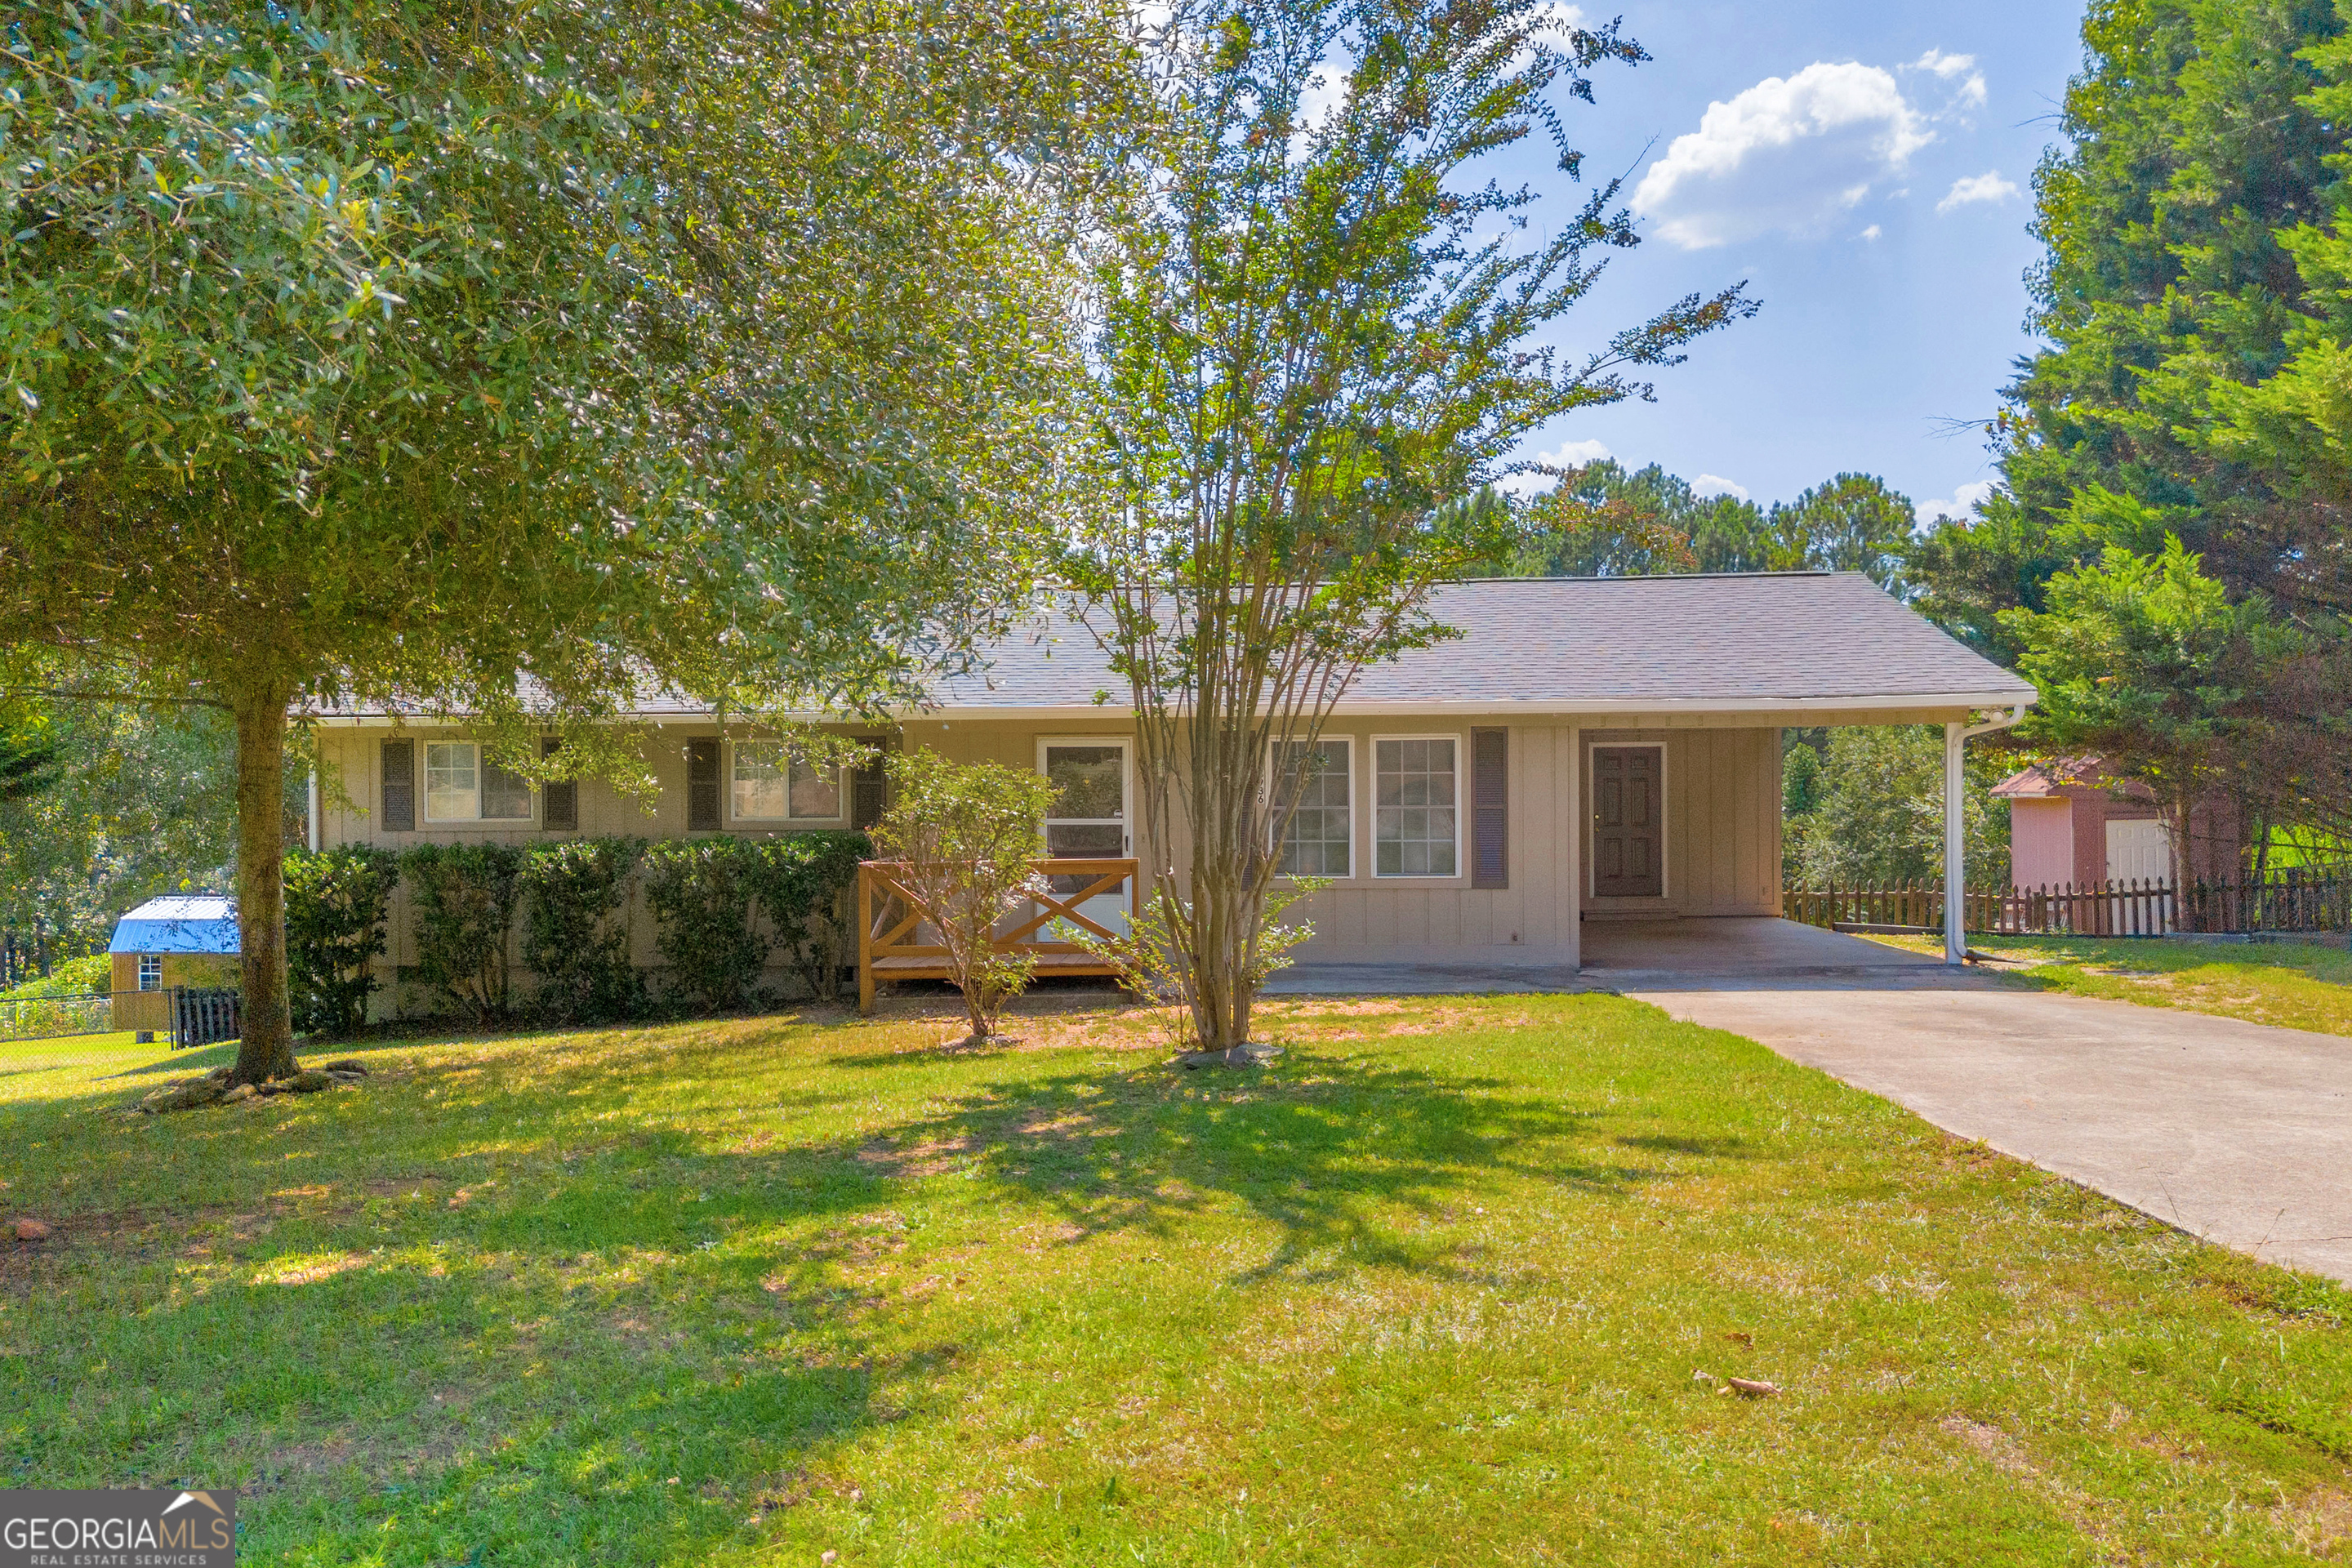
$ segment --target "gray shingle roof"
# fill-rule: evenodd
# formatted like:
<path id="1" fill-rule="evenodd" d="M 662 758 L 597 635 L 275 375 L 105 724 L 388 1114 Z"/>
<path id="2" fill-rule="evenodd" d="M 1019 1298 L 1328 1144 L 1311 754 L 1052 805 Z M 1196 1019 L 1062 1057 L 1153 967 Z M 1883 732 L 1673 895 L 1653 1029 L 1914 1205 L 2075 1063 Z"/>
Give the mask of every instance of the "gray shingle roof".
<path id="1" fill-rule="evenodd" d="M 2031 685 L 1960 644 L 1857 573 L 1806 573 L 1595 578 L 1492 579 L 1445 584 L 1434 595 L 1433 616 L 1465 636 L 1364 671 L 1341 709 L 1476 708 L 1592 711 L 1802 705 L 1914 707 L 1996 706 L 2033 700 Z M 973 675 L 937 683 L 933 699 L 943 710 L 1125 710 L 1129 695 L 1086 626 L 1058 610 L 1017 627 Z M 649 720 L 695 717 L 709 711 L 689 700 L 648 688 L 633 710 Z"/>
<path id="2" fill-rule="evenodd" d="M 1341 706 L 1367 708 L 1435 704 L 1619 709 L 1808 701 L 1845 703 L 1917 699 L 1917 707 L 2032 700 L 2032 685 L 1959 643 L 1857 573 L 1811 573 L 1596 578 L 1500 579 L 1449 584 L 1436 592 L 1433 615 L 1465 636 L 1367 670 Z M 984 674 L 942 684 L 937 695 L 943 708 L 1023 709 L 1085 705 L 1108 689 L 1110 706 L 1124 707 L 1127 694 L 1086 628 L 1056 614 L 1020 629 L 994 653 Z"/>

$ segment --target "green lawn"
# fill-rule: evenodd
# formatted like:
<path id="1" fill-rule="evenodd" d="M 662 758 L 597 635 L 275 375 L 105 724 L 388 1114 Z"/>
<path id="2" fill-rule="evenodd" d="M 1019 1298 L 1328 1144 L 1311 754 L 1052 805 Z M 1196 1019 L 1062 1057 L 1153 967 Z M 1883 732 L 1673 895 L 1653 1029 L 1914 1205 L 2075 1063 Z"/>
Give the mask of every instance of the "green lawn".
<path id="1" fill-rule="evenodd" d="M 2009 972 L 2028 986 L 2153 1005 L 2165 1005 L 2316 1032 L 2352 1036 L 2352 952 L 2309 943 L 2204 943 L 2166 940 L 1976 935 L 1969 937 L 1972 949 L 2026 966 Z M 1940 939 L 1882 936 L 1874 940 L 1915 951 L 1942 952 Z"/>
<path id="2" fill-rule="evenodd" d="M 2213 1249 L 1728 1037 L 1612 996 L 1292 1003 L 1269 1022 L 1292 1053 L 1264 1074 L 1179 1075 L 1130 1017 L 1093 1001 L 1038 1002 L 1024 1049 L 943 1055 L 950 1016 L 741 1022 L 373 1047 L 368 1086 L 159 1119 L 91 1113 L 158 1080 L 84 1079 L 0 1108 L 0 1205 L 57 1222 L 57 1240 L 0 1255 L 0 1416 L 7 1486 L 236 1484 L 252 1563 L 397 1564 L 897 1563 L 2253 1563 L 2352 1552 L 2352 1297 Z M 1728 1375 L 1769 1379 L 1786 1393 L 1753 1401 L 1717 1392 Z"/>

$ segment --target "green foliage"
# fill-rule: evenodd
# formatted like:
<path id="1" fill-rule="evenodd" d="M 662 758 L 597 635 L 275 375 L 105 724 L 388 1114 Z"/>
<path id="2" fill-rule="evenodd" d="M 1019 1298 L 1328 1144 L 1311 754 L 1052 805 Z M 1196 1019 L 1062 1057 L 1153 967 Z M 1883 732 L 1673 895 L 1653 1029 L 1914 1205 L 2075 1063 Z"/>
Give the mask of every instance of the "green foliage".
<path id="1" fill-rule="evenodd" d="M 0 992 L 0 999 L 10 1000 L 51 997 L 66 997 L 109 994 L 111 990 L 111 956 L 100 952 L 54 963 L 49 974 L 32 978 Z"/>
<path id="2" fill-rule="evenodd" d="M 85 952 L 104 945 L 115 920 L 135 904 L 158 894 L 227 886 L 236 816 L 227 775 L 232 737 L 224 716 L 208 709 L 109 703 L 0 704 L 14 718 L 13 742 L 26 752 L 53 758 L 34 778 L 47 777 L 44 787 L 14 794 L 0 790 L 0 922 L 26 938 L 37 931 L 57 953 Z"/>
<path id="3" fill-rule="evenodd" d="M 1554 508 L 1553 516 L 1574 526 L 1535 528 L 1502 563 L 1496 575 L 1621 575 L 1682 572 L 1727 573 L 1823 570 L 1863 572 L 1892 591 L 1903 592 L 1903 559 L 1912 542 L 1915 516 L 1911 502 L 1873 476 L 1844 474 L 1802 493 L 1796 501 L 1766 507 L 1729 495 L 1700 497 L 1686 481 L 1654 465 L 1631 471 L 1605 458 L 1569 473 L 1554 494 L 1570 505 Z"/>
<path id="4" fill-rule="evenodd" d="M 316 853 L 297 851 L 288 857 L 285 868 L 287 942 L 294 1028 L 304 1033 L 341 1037 L 354 1033 L 365 1023 L 368 999 L 378 985 L 372 963 L 386 950 L 386 916 L 399 876 L 400 856 L 393 850 L 352 844 Z"/>
<path id="5" fill-rule="evenodd" d="M 350 1 L 210 0 L 201 6 L 61 0 L 10 9 L 0 88 L 0 647 L 50 647 L 85 658 L 120 689 L 232 709 L 244 751 L 238 873 L 247 979 L 242 1079 L 290 1071 L 274 799 L 288 708 L 352 694 L 471 713 L 509 766 L 540 774 L 539 734 L 560 731 L 563 770 L 634 775 L 643 763 L 609 717 L 649 679 L 731 710 L 872 707 L 918 690 L 926 662 L 954 658 L 1022 593 L 1032 528 L 1056 508 L 1055 432 L 1067 333 L 1052 200 L 1118 110 L 1121 53 L 1108 16 L 1055 5 L 984 10 L 888 0 L 785 9 L 694 0 L 479 8 Z"/>
<path id="6" fill-rule="evenodd" d="M 2000 623 L 2021 647 L 2020 668 L 2041 688 L 2042 700 L 2022 736 L 2063 752 L 2100 756 L 2108 773 L 2147 783 L 2178 816 L 2189 804 L 2229 784 L 2265 719 L 2257 694 L 2270 668 L 2298 652 L 2301 637 L 2273 620 L 2260 597 L 2231 602 L 2227 591 L 2175 537 L 2152 556 L 2109 545 L 2095 562 L 2058 573 L 2045 584 L 2045 611 L 2003 611 Z"/>
<path id="7" fill-rule="evenodd" d="M 1944 871 L 1943 734 L 1939 725 L 1832 727 L 1809 785 L 1816 803 L 1808 810 L 1790 809 L 1783 823 L 1784 874 L 1801 887 L 1891 887 L 1904 883 L 1940 885 Z M 1988 794 L 2013 767 L 2000 757 L 1970 748 L 1964 763 L 1965 881 L 1969 888 L 2006 886 L 2009 875 L 2009 824 L 2006 805 Z M 1801 744 L 1790 752 L 1791 762 L 1812 750 Z M 1803 764 L 1784 773 L 1784 792 Z"/>
<path id="8" fill-rule="evenodd" d="M 537 977 L 530 1009 L 552 1023 L 608 1022 L 634 1016 L 644 1010 L 645 985 L 631 961 L 627 910 L 645 844 L 634 838 L 593 838 L 530 846 L 517 876 L 523 913 L 520 953 L 523 966 Z"/>
<path id="9" fill-rule="evenodd" d="M 2258 605 L 2302 640 L 2277 658 L 2238 659 L 2221 684 L 2239 691 L 2243 722 L 2198 736 L 2195 772 L 2248 804 L 2255 816 L 2352 829 L 2352 540 L 2342 499 L 2352 485 L 2352 248 L 2347 246 L 2346 125 L 2352 124 L 2352 7 L 2322 0 L 2098 0 L 2084 20 L 2085 68 L 2068 87 L 2061 141 L 2038 173 L 2036 233 L 2048 249 L 2033 277 L 2034 328 L 2050 345 L 2026 363 L 1991 430 L 2006 483 L 1975 522 L 1941 521 L 1910 562 L 1929 613 L 2001 658 L 2062 672 L 2071 655 L 2024 639 L 2070 636 L 2042 616 L 2068 581 L 2079 612 L 2081 572 L 2166 592 L 2167 570 L 2125 572 L 2110 551 L 2158 563 L 2176 539 L 2230 606 Z M 2215 676 L 2157 635 L 2105 637 L 2110 655 L 2151 662 L 2104 670 L 2115 690 L 2066 697 L 2070 728 L 2105 728 L 2128 706 L 2159 715 L 2176 741 Z M 2149 626 L 2183 608 L 2177 601 L 2126 615 Z M 2189 681 L 2168 705 L 2162 689 L 2175 678 Z M 2169 742 L 2179 773 L 2189 753 Z"/>
<path id="10" fill-rule="evenodd" d="M 863 832 L 825 831 L 795 834 L 748 844 L 751 894 L 769 921 L 775 942 L 805 983 L 813 998 L 831 1001 L 838 996 L 841 971 L 851 952 L 854 916 L 845 911 L 845 900 L 856 884 L 860 862 L 873 857 L 873 844 Z"/>
<path id="11" fill-rule="evenodd" d="M 1430 0 L 1182 0 L 1142 40 L 1159 119 L 1133 150 L 1131 197 L 1106 216 L 1091 277 L 1100 501 L 1064 566 L 1135 700 L 1141 814 L 1150 842 L 1191 845 L 1189 874 L 1154 865 L 1155 886 L 1185 889 L 1176 931 L 1204 1045 L 1222 1049 L 1245 1041 L 1276 831 L 1296 807 L 1297 790 L 1262 787 L 1274 742 L 1308 742 L 1365 666 L 1447 637 L 1426 609 L 1434 584 L 1507 557 L 1529 521 L 1577 521 L 1558 496 L 1522 504 L 1486 488 L 1521 469 L 1510 458 L 1526 437 L 1566 414 L 1650 392 L 1645 377 L 1696 337 L 1754 310 L 1738 288 L 1685 299 L 1646 322 L 1569 335 L 1604 346 L 1580 357 L 1538 349 L 1593 289 L 1608 254 L 1639 243 L 1613 179 L 1531 229 L 1532 189 L 1491 182 L 1489 155 L 1541 133 L 1570 177 L 1581 173 L 1559 109 L 1570 99 L 1591 101 L 1596 68 L 1648 58 L 1613 25 L 1580 26 L 1573 11 L 1524 0 L 1465 6 Z"/>
<path id="12" fill-rule="evenodd" d="M 750 1003 L 769 955 L 769 942 L 757 931 L 753 917 L 760 844 L 726 837 L 656 841 L 646 850 L 645 881 L 647 901 L 656 919 L 656 945 L 665 963 L 665 1001 L 721 1012 L 739 1011 Z"/>
<path id="13" fill-rule="evenodd" d="M 962 765 L 926 749 L 890 753 L 885 761 L 892 788 L 892 802 L 872 834 L 878 856 L 893 863 L 893 874 L 919 903 L 947 952 L 947 961 L 964 999 L 973 1039 L 991 1037 L 1004 1003 L 1025 988 L 1034 970 L 1033 955 L 997 951 L 993 934 L 1004 918 L 1022 910 L 1044 885 L 1033 864 L 1041 852 L 1044 820 L 1055 796 L 1052 784 L 1034 772 L 987 763 Z"/>
<path id="14" fill-rule="evenodd" d="M 412 928 L 418 976 L 452 1006 L 470 1013 L 476 1022 L 486 1025 L 504 1017 L 509 1001 L 509 946 L 525 850 L 515 845 L 490 842 L 461 845 L 421 844 L 402 854 L 400 868 L 410 887 Z"/>
<path id="15" fill-rule="evenodd" d="M 1822 751 L 1826 744 L 1826 731 L 1784 731 L 1783 779 L 1783 817 L 1806 816 L 1818 808 L 1822 794 Z"/>

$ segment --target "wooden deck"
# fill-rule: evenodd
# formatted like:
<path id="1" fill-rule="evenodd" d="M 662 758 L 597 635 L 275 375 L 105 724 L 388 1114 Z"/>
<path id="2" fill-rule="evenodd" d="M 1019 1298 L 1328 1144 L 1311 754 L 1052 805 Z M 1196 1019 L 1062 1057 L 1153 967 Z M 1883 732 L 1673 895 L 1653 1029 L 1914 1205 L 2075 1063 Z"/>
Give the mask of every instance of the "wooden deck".
<path id="1" fill-rule="evenodd" d="M 1090 901 L 1116 896 L 1129 915 L 1134 908 L 1140 863 L 1133 858 L 1040 858 L 1034 868 L 1058 885 L 1033 898 L 1030 913 L 994 938 L 996 951 L 1031 954 L 1038 974 L 1096 975 L 1116 973 L 1112 965 L 1057 933 L 1074 927 L 1102 940 L 1120 935 L 1084 911 Z M 857 891 L 859 1012 L 871 1014 L 877 984 L 901 979 L 952 979 L 947 951 L 929 927 L 929 912 L 904 884 L 902 865 L 895 862 L 871 861 L 861 863 Z"/>

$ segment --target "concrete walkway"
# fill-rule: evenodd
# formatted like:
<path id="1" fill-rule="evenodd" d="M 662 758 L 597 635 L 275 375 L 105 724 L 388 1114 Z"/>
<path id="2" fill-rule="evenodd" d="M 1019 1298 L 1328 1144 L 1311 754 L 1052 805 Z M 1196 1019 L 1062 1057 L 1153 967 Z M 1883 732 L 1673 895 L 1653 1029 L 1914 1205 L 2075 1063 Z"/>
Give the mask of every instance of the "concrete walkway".
<path id="1" fill-rule="evenodd" d="M 2352 1284 L 2352 1039 L 2261 1026 L 2195 1013 L 2037 992 L 1978 971 L 1951 972 L 1934 961 L 1871 942 L 1777 921 L 1693 921 L 1586 927 L 1585 970 L 1452 970 L 1445 966 L 1299 965 L 1284 989 L 1406 992 L 1612 989 L 1657 1005 L 1677 1018 L 1752 1037 L 1785 1056 L 1901 1104 L 1939 1127 L 2045 1167 L 2211 1241 Z"/>

